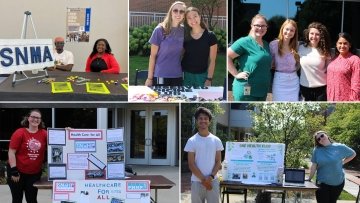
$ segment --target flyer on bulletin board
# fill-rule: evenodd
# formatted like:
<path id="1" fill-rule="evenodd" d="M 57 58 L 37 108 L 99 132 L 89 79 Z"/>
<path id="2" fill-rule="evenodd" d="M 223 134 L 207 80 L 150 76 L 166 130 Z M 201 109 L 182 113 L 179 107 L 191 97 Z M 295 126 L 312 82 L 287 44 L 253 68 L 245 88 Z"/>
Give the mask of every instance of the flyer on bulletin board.
<path id="1" fill-rule="evenodd" d="M 110 94 L 110 92 L 104 83 L 100 83 L 86 82 L 86 89 L 88 93 L 105 94 Z"/>
<path id="2" fill-rule="evenodd" d="M 284 162 L 285 144 L 279 143 L 267 143 L 245 142 L 227 142 L 226 145 L 225 159 L 227 160 L 228 166 L 227 175 L 227 179 L 233 181 L 239 181 L 250 184 L 268 184 L 277 183 L 278 168 L 284 168 Z"/>
<path id="3" fill-rule="evenodd" d="M 52 82 L 51 85 L 52 89 L 52 93 L 69 93 L 73 92 L 73 90 L 70 82 Z"/>
<path id="4" fill-rule="evenodd" d="M 55 203 L 122 203 L 150 203 L 150 180 L 54 180 L 53 183 L 52 202 Z"/>

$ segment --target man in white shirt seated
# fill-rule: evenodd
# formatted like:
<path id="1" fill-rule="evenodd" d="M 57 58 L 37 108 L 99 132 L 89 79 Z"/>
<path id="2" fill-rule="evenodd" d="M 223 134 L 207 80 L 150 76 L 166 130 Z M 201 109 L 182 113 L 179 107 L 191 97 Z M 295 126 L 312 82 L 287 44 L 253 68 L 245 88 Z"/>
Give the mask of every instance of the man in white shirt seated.
<path id="1" fill-rule="evenodd" d="M 65 42 L 64 43 L 64 38 L 60 37 L 56 37 L 54 40 L 55 47 L 54 54 L 54 66 L 52 67 L 48 67 L 47 70 L 54 71 L 52 70 L 71 71 L 74 64 L 74 57 L 71 51 L 64 50 L 64 46 Z"/>

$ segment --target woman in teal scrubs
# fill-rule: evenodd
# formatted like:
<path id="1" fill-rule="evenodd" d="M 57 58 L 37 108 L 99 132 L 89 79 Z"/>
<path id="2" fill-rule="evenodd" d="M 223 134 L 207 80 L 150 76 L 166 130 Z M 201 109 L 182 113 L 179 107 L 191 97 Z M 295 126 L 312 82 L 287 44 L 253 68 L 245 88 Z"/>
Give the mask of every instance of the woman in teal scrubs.
<path id="1" fill-rule="evenodd" d="M 258 14 L 251 20 L 251 29 L 248 36 L 239 39 L 233 43 L 231 47 L 229 47 L 227 51 L 228 63 L 228 71 L 234 76 L 234 80 L 232 89 L 233 93 L 234 101 L 265 101 L 270 86 L 271 74 L 270 72 L 272 59 L 271 56 L 268 42 L 262 39 L 267 31 L 267 23 L 266 18 L 262 15 Z M 238 64 L 236 69 L 234 62 L 236 58 Z"/>

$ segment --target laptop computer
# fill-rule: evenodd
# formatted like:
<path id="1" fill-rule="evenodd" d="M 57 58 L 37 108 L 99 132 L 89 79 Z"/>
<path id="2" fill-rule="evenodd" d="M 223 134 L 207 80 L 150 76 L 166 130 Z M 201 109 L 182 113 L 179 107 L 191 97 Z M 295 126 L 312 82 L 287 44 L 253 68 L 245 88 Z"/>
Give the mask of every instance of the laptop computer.
<path id="1" fill-rule="evenodd" d="M 285 177 L 284 184 L 286 186 L 295 186 L 304 187 L 305 185 L 305 169 L 301 169 L 285 168 L 284 173 L 285 173 Z"/>

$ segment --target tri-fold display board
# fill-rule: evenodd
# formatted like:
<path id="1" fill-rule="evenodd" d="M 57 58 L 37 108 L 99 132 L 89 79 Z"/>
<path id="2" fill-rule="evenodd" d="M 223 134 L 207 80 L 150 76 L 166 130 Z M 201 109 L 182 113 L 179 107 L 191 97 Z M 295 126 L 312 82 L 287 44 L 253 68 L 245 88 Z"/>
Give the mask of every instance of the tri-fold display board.
<path id="1" fill-rule="evenodd" d="M 123 135 L 123 128 L 115 129 L 58 129 L 52 128 L 48 130 L 48 174 L 49 180 L 57 180 L 62 179 L 66 180 L 109 179 L 125 179 L 125 151 Z"/>
<path id="2" fill-rule="evenodd" d="M 53 180 L 53 184 L 52 203 L 137 203 L 150 202 L 150 180 L 125 180 L 125 159 L 124 132 L 123 128 L 115 129 L 56 129 L 48 129 L 48 174 L 49 180 Z"/>

